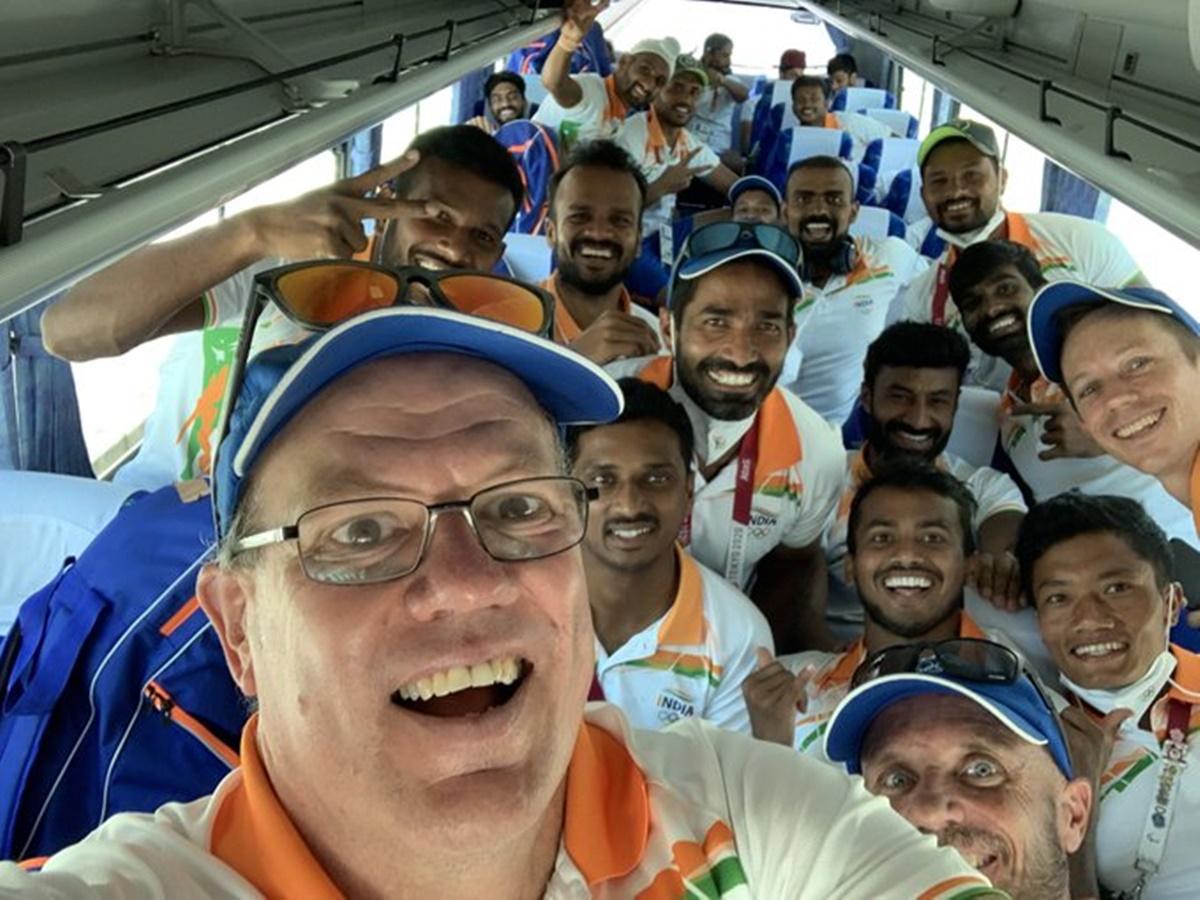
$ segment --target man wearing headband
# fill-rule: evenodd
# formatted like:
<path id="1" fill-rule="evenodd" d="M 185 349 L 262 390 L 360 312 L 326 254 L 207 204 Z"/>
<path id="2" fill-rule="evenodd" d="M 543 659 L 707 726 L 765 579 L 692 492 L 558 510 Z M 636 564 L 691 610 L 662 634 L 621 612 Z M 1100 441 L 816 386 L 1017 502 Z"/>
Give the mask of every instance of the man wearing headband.
<path id="1" fill-rule="evenodd" d="M 668 308 L 659 314 L 672 355 L 617 363 L 609 368 L 620 375 L 635 374 L 666 389 L 685 407 L 695 432 L 697 474 L 695 496 L 682 540 L 696 558 L 751 595 L 771 624 L 777 646 L 784 652 L 831 645 L 824 618 L 826 575 L 820 536 L 840 492 L 845 457 L 839 433 L 794 395 L 776 385 L 793 331 L 791 316 L 803 289 L 796 266 L 799 247 L 787 233 L 774 226 L 721 222 L 695 230 L 686 241 L 673 271 Z"/>
<path id="2" fill-rule="evenodd" d="M 781 224 L 783 200 L 778 188 L 767 178 L 757 175 L 747 175 L 738 179 L 729 190 L 728 197 L 731 207 L 730 218 L 736 222 L 758 223 L 775 225 Z"/>
<path id="3" fill-rule="evenodd" d="M 0 894 L 25 897 L 437 897 L 681 896 L 701 890 L 727 897 L 828 897 L 854 890 L 870 896 L 984 897 L 986 882 L 953 854 L 930 847 L 850 779 L 727 732 L 687 722 L 670 734 L 633 733 L 611 705 L 584 708 L 593 669 L 592 636 L 580 550 L 590 491 L 564 473 L 559 428 L 614 419 L 621 409 L 621 392 L 592 362 L 537 336 L 550 328 L 541 297 L 514 295 L 503 281 L 473 275 L 470 293 L 455 293 L 464 276 L 439 277 L 418 276 L 432 299 L 492 316 L 492 322 L 439 308 L 386 307 L 343 320 L 300 344 L 266 350 L 231 378 L 232 415 L 218 454 L 213 488 L 220 547 L 197 581 L 197 596 L 223 645 L 233 678 L 258 709 L 243 734 L 240 765 L 205 799 L 112 818 L 81 843 L 28 867 L 0 863 Z M 268 279 L 274 303 L 284 303 L 286 270 Z"/>
<path id="4" fill-rule="evenodd" d="M 966 119 L 955 119 L 938 126 L 925 138 L 918 151 L 917 159 L 922 181 L 921 193 L 927 212 L 948 245 L 942 255 L 921 277 L 916 277 L 894 309 L 892 319 L 910 319 L 961 328 L 961 317 L 949 294 L 949 275 L 960 253 L 971 244 L 987 240 L 1009 240 L 1030 249 L 1048 281 L 1074 277 L 1095 284 L 1123 286 L 1142 282 L 1139 268 L 1122 243 L 1098 221 L 1054 213 L 1006 213 L 1000 202 L 1007 177 L 995 133 L 986 124 Z M 972 378 L 975 383 L 1001 391 L 1008 376 L 1007 367 L 993 357 L 980 356 L 976 361 Z"/>
<path id="5" fill-rule="evenodd" d="M 1034 298 L 1029 311 L 1030 338 L 1036 362 L 1047 379 L 1063 387 L 1091 437 L 1110 455 L 1158 479 L 1174 498 L 1189 508 L 1200 530 L 1200 408 L 1195 395 L 1200 385 L 1200 323 L 1194 313 L 1162 292 L 1150 288 L 1108 289 L 1075 282 L 1062 282 L 1047 286 Z"/>
<path id="6" fill-rule="evenodd" d="M 1090 496 L 1071 491 L 1032 508 L 1023 525 L 1017 551 L 1043 637 L 1071 701 L 1095 719 L 1128 710 L 1099 781 L 1099 819 L 1096 851 L 1100 884 L 1116 897 L 1179 898 L 1194 896 L 1200 876 L 1200 712 L 1200 657 L 1168 640 L 1184 601 L 1181 586 L 1171 580 L 1171 551 L 1164 533 L 1135 501 L 1123 497 Z"/>
<path id="7" fill-rule="evenodd" d="M 232 326 L 241 320 L 256 274 L 290 259 L 351 258 L 369 247 L 363 221 L 383 222 L 372 239 L 376 260 L 386 265 L 490 270 L 504 252 L 504 235 L 525 194 L 520 175 L 504 147 L 478 129 L 466 125 L 428 130 L 417 137 L 404 157 L 283 204 L 255 208 L 178 239 L 144 247 L 80 283 L 43 314 L 43 330 L 48 350 L 72 361 L 119 355 L 155 337 L 203 329 L 179 344 L 163 369 L 164 377 L 139 455 L 116 478 L 151 488 L 209 473 L 212 453 L 211 433 L 219 416 L 228 363 L 238 336 Z M 295 339 L 297 333 L 289 321 L 272 313 L 259 334 L 259 348 Z"/>
<path id="8" fill-rule="evenodd" d="M 855 677 L 857 686 L 836 709 L 826 736 L 827 754 L 853 774 L 861 773 L 869 791 L 887 798 L 895 809 L 922 832 L 936 837 L 939 845 L 955 847 L 965 859 L 1013 897 L 1034 900 L 1070 900 L 1069 856 L 1083 845 L 1094 800 L 1088 779 L 1075 776 L 1065 735 L 1053 707 L 1010 649 L 990 642 L 953 640 L 919 647 L 893 647 L 868 660 Z"/>
<path id="9" fill-rule="evenodd" d="M 801 271 L 806 293 L 795 315 L 796 335 L 785 364 L 783 383 L 836 426 L 847 421 L 858 400 L 862 367 L 867 348 L 882 330 L 892 301 L 924 266 L 922 258 L 900 237 L 852 237 L 848 230 L 858 214 L 853 178 L 844 161 L 830 156 L 816 156 L 794 163 L 788 174 L 785 191 L 787 228 L 803 248 Z"/>
<path id="10" fill-rule="evenodd" d="M 647 108 L 670 79 L 680 47 L 675 38 L 643 39 L 621 55 L 613 74 L 603 78 L 595 73 L 570 74 L 571 59 L 599 14 L 608 6 L 608 0 L 593 4 L 590 0 L 568 0 L 564 8 L 564 24 L 542 70 L 542 81 L 550 95 L 543 101 L 534 117 L 534 121 L 557 130 L 561 146 L 568 148 L 577 142 L 598 138 L 612 138 L 625 118 L 633 112 Z"/>

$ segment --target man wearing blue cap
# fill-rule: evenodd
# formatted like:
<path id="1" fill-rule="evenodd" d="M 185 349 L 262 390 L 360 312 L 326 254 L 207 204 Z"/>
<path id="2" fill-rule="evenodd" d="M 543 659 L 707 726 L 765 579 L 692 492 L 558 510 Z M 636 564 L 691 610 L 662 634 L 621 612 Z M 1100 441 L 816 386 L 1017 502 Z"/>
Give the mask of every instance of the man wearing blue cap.
<path id="1" fill-rule="evenodd" d="M 1047 379 L 1063 387 L 1091 437 L 1110 455 L 1157 478 L 1174 498 L 1189 508 L 1200 530 L 1200 407 L 1194 395 L 1200 386 L 1200 324 L 1195 313 L 1162 292 L 1151 288 L 1103 288 L 1071 280 L 1045 286 L 1033 300 L 1028 315 L 1030 338 L 1038 366 Z"/>
<path id="2" fill-rule="evenodd" d="M 767 178 L 757 175 L 747 175 L 738 179 L 729 190 L 728 197 L 731 207 L 731 217 L 733 221 L 768 224 L 781 224 L 783 199 L 779 189 Z"/>
<path id="3" fill-rule="evenodd" d="M 1094 799 L 1088 779 L 1075 776 L 1064 731 L 1053 707 L 1011 650 L 988 641 L 956 639 L 933 644 L 889 648 L 868 659 L 854 676 L 855 688 L 836 709 L 826 735 L 826 753 L 853 774 L 862 774 L 868 791 L 888 798 L 893 808 L 924 833 L 936 835 L 939 845 L 955 847 L 967 861 L 1016 898 L 1067 900 L 1071 895 L 1068 857 L 1083 845 Z"/>
<path id="4" fill-rule="evenodd" d="M 222 643 L 232 676 L 257 709 L 243 735 L 239 765 L 208 798 L 112 818 L 82 842 L 26 868 L 0 863 L 0 896 L 134 898 L 213 896 L 234 898 L 479 897 L 683 896 L 701 889 L 725 897 L 921 896 L 943 898 L 998 896 L 954 854 L 931 847 L 850 780 L 737 735 L 687 722 L 668 735 L 634 735 L 613 707 L 583 708 L 593 669 L 592 636 L 579 543 L 586 529 L 589 490 L 563 473 L 562 425 L 609 421 L 621 411 L 620 390 L 593 363 L 540 337 L 549 331 L 548 301 L 476 275 L 452 303 L 449 280 L 418 273 L 432 300 L 499 318 L 490 322 L 444 309 L 389 306 L 341 320 L 300 344 L 266 351 L 231 377 L 232 414 L 215 463 L 214 500 L 219 536 L 218 558 L 201 572 L 196 593 Z M 265 281 L 274 303 L 286 304 L 291 267 Z"/>

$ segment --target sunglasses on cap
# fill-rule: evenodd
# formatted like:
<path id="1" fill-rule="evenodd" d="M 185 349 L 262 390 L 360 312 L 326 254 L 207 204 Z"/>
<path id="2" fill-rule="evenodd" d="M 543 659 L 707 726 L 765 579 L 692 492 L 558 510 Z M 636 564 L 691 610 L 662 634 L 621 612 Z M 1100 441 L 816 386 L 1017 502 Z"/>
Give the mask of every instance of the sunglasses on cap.
<path id="1" fill-rule="evenodd" d="M 542 290 L 508 278 L 484 272 L 459 270 L 431 271 L 416 267 L 392 269 L 378 264 L 351 260 L 301 262 L 267 270 L 255 276 L 252 296 L 242 323 L 238 345 L 231 364 L 220 420 L 212 446 L 212 472 L 216 472 L 216 455 L 229 430 L 233 409 L 241 390 L 255 331 L 266 307 L 273 303 L 285 317 L 307 331 L 319 334 L 363 313 L 395 306 L 427 306 L 450 310 L 500 323 L 545 338 L 550 336 L 553 326 L 553 299 Z"/>
<path id="2" fill-rule="evenodd" d="M 777 226 L 759 223 L 717 222 L 702 227 L 689 234 L 679 255 L 679 265 L 688 260 L 736 249 L 762 249 L 777 255 L 794 264 L 800 260 L 801 252 L 798 242 L 785 230 Z"/>

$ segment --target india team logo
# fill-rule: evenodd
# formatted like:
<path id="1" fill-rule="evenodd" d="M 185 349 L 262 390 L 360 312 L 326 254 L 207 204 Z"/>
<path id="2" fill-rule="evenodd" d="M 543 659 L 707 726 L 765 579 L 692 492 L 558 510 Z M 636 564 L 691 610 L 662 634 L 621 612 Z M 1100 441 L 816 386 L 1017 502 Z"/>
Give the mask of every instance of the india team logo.
<path id="1" fill-rule="evenodd" d="M 669 724 L 683 718 L 693 717 L 695 713 L 695 704 L 690 695 L 683 691 L 676 689 L 668 688 L 659 693 L 655 704 L 658 709 L 658 719 L 665 724 Z"/>

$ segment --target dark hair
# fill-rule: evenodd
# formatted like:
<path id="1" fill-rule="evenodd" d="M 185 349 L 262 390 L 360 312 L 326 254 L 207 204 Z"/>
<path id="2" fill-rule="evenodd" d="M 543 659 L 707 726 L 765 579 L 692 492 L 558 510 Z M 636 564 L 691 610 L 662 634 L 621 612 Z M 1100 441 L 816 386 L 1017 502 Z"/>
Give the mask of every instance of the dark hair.
<path id="1" fill-rule="evenodd" d="M 869 345 L 864 362 L 864 385 L 871 391 L 883 367 L 941 368 L 956 369 L 961 385 L 970 361 L 970 348 L 965 338 L 956 329 L 922 322 L 907 320 L 891 324 Z"/>
<path id="2" fill-rule="evenodd" d="M 419 134 L 409 146 L 409 150 L 419 151 L 421 159 L 418 165 L 397 177 L 394 182 L 396 196 L 403 198 L 408 196 L 414 175 L 428 159 L 436 159 L 465 170 L 507 190 L 511 194 L 514 203 L 513 218 L 524 200 L 525 190 L 521 175 L 508 150 L 482 129 L 467 125 L 438 127 Z"/>
<path id="3" fill-rule="evenodd" d="M 683 311 L 694 295 L 703 276 L 685 280 L 673 276 L 673 281 L 669 289 L 669 302 L 673 325 L 677 332 L 681 325 Z M 793 288 L 780 273 L 776 267 L 761 257 L 751 256 L 737 261 L 754 264 L 764 271 L 770 271 L 785 289 L 789 296 L 785 314 L 785 321 L 789 323 L 792 321 L 798 297 L 791 296 Z"/>
<path id="4" fill-rule="evenodd" d="M 624 399 L 624 407 L 620 416 L 608 425 L 645 421 L 657 421 L 667 426 L 676 434 L 684 463 L 685 471 L 691 471 L 694 449 L 694 435 L 690 421 L 683 407 L 661 388 L 637 378 L 626 377 L 618 380 Z M 577 461 L 580 437 L 597 428 L 606 427 L 602 425 L 574 426 L 566 430 L 566 446 L 569 459 L 572 465 Z"/>
<path id="5" fill-rule="evenodd" d="M 977 506 L 974 496 L 966 485 L 950 474 L 929 464 L 905 458 L 898 458 L 879 466 L 874 475 L 859 487 L 851 503 L 847 528 L 847 549 L 852 556 L 856 551 L 856 531 L 861 515 L 861 507 L 869 495 L 880 488 L 893 488 L 912 491 L 928 491 L 953 502 L 957 508 L 960 528 L 963 536 L 963 553 L 969 556 L 975 551 L 973 520 Z"/>
<path id="6" fill-rule="evenodd" d="M 729 36 L 722 33 L 713 33 L 706 38 L 704 44 L 704 53 L 708 53 L 724 47 L 733 46 L 733 41 Z"/>
<path id="7" fill-rule="evenodd" d="M 814 155 L 796 161 L 788 168 L 787 175 L 784 183 L 785 193 L 794 173 L 804 170 L 839 170 L 845 174 L 850 184 L 851 201 L 855 195 L 855 179 L 848 166 L 847 162 L 831 155 Z"/>
<path id="8" fill-rule="evenodd" d="M 1032 507 L 1022 522 L 1015 550 L 1019 564 L 1022 587 L 1031 602 L 1035 602 L 1032 581 L 1034 564 L 1056 544 L 1084 535 L 1106 533 L 1119 537 L 1139 557 L 1152 566 L 1157 586 L 1162 590 L 1170 583 L 1172 559 L 1168 540 L 1164 532 L 1148 514 L 1139 502 L 1126 497 L 1106 495 L 1089 495 L 1075 489 L 1051 498 Z"/>
<path id="9" fill-rule="evenodd" d="M 819 87 L 823 93 L 827 91 L 827 85 L 825 80 L 821 77 L 809 75 L 803 75 L 793 80 L 790 90 L 790 95 L 794 101 L 797 92 L 800 88 L 809 87 Z"/>
<path id="10" fill-rule="evenodd" d="M 852 75 L 857 74 L 858 70 L 857 63 L 853 55 L 846 53 L 838 53 L 828 61 L 826 69 L 828 75 L 832 76 L 836 72 L 844 72 Z"/>
<path id="11" fill-rule="evenodd" d="M 488 101 L 493 90 L 500 84 L 507 83 L 512 85 L 517 88 L 522 97 L 526 97 L 526 85 L 523 77 L 516 73 L 509 71 L 502 71 L 491 74 L 485 83 L 483 93 L 484 99 Z"/>
<path id="12" fill-rule="evenodd" d="M 1068 336 L 1083 319 L 1095 312 L 1103 310 L 1113 315 L 1133 317 L 1146 316 L 1154 316 L 1164 329 L 1170 332 L 1190 362 L 1195 363 L 1200 356 L 1200 338 L 1174 316 L 1154 310 L 1131 307 L 1103 300 L 1096 300 L 1066 307 L 1056 312 L 1055 319 L 1061 333 L 1060 354 Z"/>
<path id="13" fill-rule="evenodd" d="M 1046 283 L 1040 265 L 1031 251 L 1022 245 L 1013 242 L 1000 240 L 990 240 L 974 244 L 964 249 L 950 269 L 948 286 L 951 297 L 957 305 L 962 306 L 961 300 L 965 298 L 980 284 L 995 275 L 998 269 L 1007 265 L 1013 266 L 1035 292 Z"/>
<path id="14" fill-rule="evenodd" d="M 622 148 L 610 140 L 591 140 L 575 146 L 567 156 L 561 167 L 551 178 L 549 185 L 548 202 L 549 216 L 553 218 L 555 209 L 555 200 L 559 187 L 569 172 L 576 168 L 583 167 L 601 168 L 620 173 L 628 174 L 637 185 L 643 209 L 647 198 L 648 184 L 644 174 L 634 159 Z"/>

